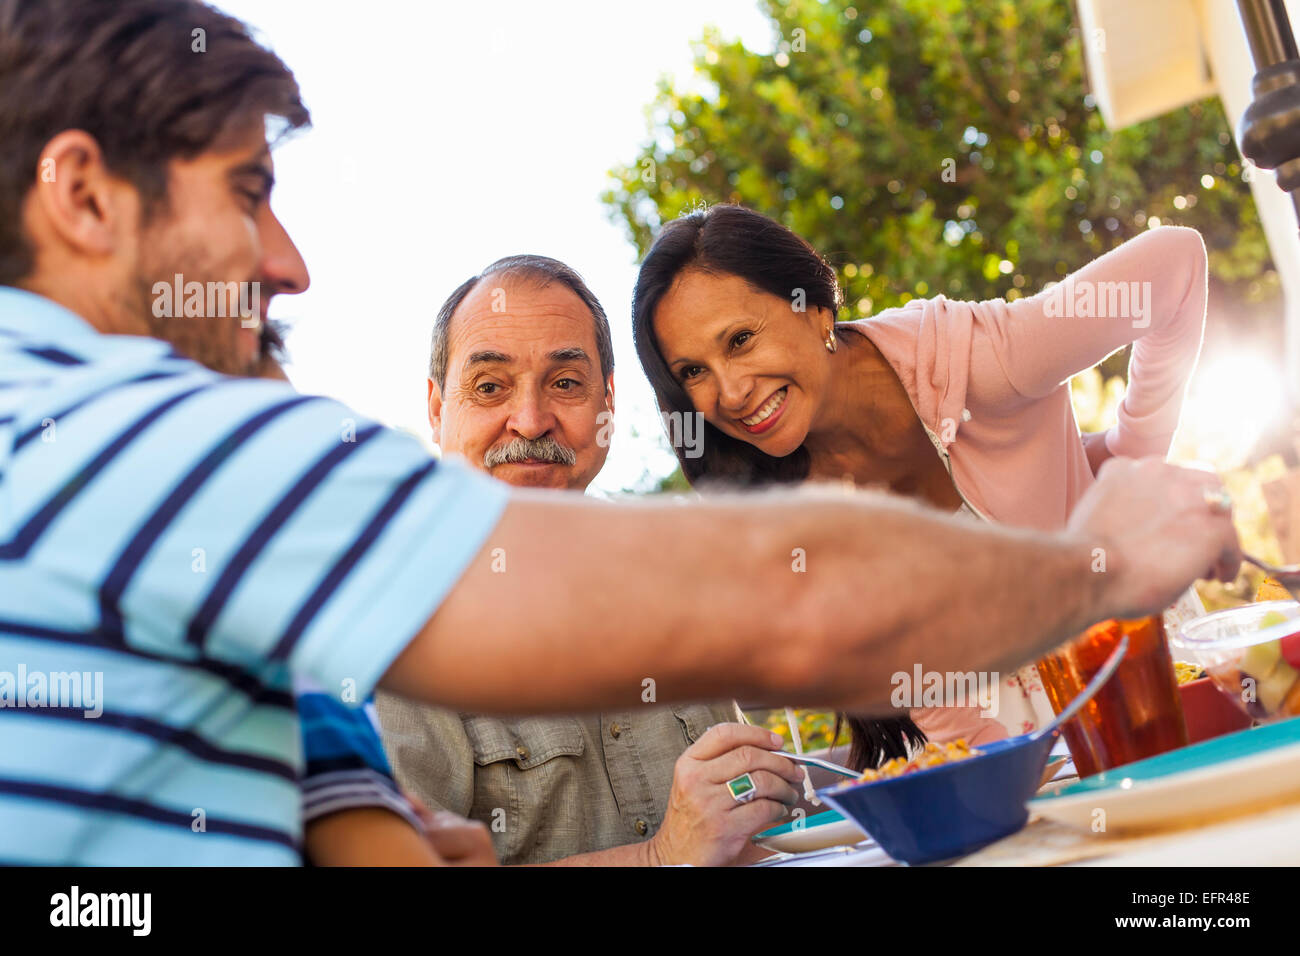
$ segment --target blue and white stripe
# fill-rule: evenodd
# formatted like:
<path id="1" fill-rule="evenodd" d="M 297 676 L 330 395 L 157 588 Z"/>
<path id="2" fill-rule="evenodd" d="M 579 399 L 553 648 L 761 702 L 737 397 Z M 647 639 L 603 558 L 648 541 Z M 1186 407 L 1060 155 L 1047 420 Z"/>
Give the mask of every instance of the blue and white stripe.
<path id="1" fill-rule="evenodd" d="M 300 396 L 284 383 L 224 378 L 186 360 L 164 343 L 141 337 L 101 335 L 73 314 L 29 293 L 0 288 L 0 671 L 103 673 L 104 707 L 97 720 L 65 708 L 0 706 L 0 862 L 67 864 L 297 863 L 301 837 L 302 747 L 290 680 L 297 673 L 325 687 L 349 681 L 362 699 L 439 604 L 482 545 L 505 505 L 505 487 L 455 464 L 435 464 L 415 439 L 366 421 L 335 401 Z"/>

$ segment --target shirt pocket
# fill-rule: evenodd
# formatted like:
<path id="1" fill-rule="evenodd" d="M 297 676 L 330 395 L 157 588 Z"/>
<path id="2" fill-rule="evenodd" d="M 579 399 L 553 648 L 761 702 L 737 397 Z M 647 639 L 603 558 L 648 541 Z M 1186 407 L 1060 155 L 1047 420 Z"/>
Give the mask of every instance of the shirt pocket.
<path id="1" fill-rule="evenodd" d="M 480 716 L 468 716 L 463 720 L 477 766 L 486 766 L 501 761 L 512 760 L 520 770 L 530 770 L 558 756 L 580 756 L 584 751 L 584 742 L 580 726 L 573 718 L 522 718 L 514 721 Z"/>
<path id="2" fill-rule="evenodd" d="M 580 761 L 586 749 L 580 723 L 574 718 L 524 718 L 513 720 L 464 715 L 462 720 L 475 762 L 472 817 L 483 820 L 488 826 L 502 864 L 549 861 L 578 852 L 583 828 L 580 810 L 582 805 Z"/>
<path id="3" fill-rule="evenodd" d="M 681 726 L 683 733 L 688 745 L 694 743 L 712 726 L 720 722 L 713 709 L 709 705 L 701 704 L 689 704 L 670 707 Z"/>

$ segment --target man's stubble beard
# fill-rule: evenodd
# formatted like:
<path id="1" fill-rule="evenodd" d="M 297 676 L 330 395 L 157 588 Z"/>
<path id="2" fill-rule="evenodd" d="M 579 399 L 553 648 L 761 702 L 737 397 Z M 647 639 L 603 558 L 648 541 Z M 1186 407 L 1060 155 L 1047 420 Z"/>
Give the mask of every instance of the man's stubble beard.
<path id="1" fill-rule="evenodd" d="M 184 315 L 184 299 L 174 300 L 176 275 L 180 275 L 183 283 L 198 281 L 206 288 L 208 281 L 226 281 L 215 276 L 202 251 L 167 234 L 165 229 L 153 227 L 142 237 L 140 263 L 126 302 L 121 305 L 130 315 L 142 317 L 152 336 L 168 342 L 181 354 L 220 374 L 245 377 L 256 376 L 259 372 L 261 356 L 248 363 L 241 359 L 237 343 L 241 320 L 236 309 L 227 308 L 227 317 L 188 317 Z M 155 283 L 166 283 L 172 291 L 171 316 L 155 315 Z"/>

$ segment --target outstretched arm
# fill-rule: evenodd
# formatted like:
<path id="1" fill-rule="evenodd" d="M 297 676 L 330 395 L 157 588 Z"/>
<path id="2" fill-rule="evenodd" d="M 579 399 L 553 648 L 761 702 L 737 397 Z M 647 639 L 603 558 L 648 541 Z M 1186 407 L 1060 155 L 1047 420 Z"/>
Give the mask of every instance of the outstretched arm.
<path id="1" fill-rule="evenodd" d="M 1240 563 L 1231 521 L 1205 505 L 1204 488 L 1219 486 L 1216 477 L 1162 463 L 1110 461 L 1061 536 L 967 524 L 888 497 L 823 490 L 730 497 L 705 504 L 604 504 L 555 492 L 514 494 L 499 525 L 427 626 L 390 667 L 381 683 L 397 693 L 475 712 L 566 712 L 626 707 L 651 689 L 659 702 L 734 696 L 843 704 L 858 710 L 887 711 L 892 676 L 920 662 L 931 671 L 1009 670 L 1101 619 L 1155 613 L 1219 561 L 1222 576 L 1234 575 Z M 1107 571 L 1097 573 L 1099 549 Z"/>

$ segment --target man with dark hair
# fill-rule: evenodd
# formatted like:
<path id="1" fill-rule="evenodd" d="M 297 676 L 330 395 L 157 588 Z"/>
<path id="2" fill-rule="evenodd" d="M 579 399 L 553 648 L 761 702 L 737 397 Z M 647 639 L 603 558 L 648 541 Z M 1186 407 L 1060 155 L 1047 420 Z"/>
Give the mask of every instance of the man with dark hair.
<path id="1" fill-rule="evenodd" d="M 0 254 L 5 260 L 0 306 L 0 651 L 25 680 L 0 680 L 0 824 L 4 863 L 298 863 L 301 838 L 299 725 L 290 691 L 295 674 L 358 703 L 376 687 L 462 711 L 547 713 L 634 706 L 651 680 L 660 703 L 726 698 L 789 699 L 886 711 L 893 672 L 1003 669 L 1032 658 L 1099 619 L 1159 612 L 1199 573 L 1236 574 L 1240 554 L 1228 514 L 1205 503 L 1218 479 L 1151 461 L 1110 463 L 1060 535 L 975 527 L 882 496 L 816 492 L 721 498 L 693 506 L 595 503 L 570 493 L 513 489 L 453 462 L 435 462 L 414 439 L 279 382 L 243 377 L 263 371 L 261 323 L 271 295 L 305 290 L 308 270 L 268 203 L 273 173 L 266 131 L 268 117 L 300 129 L 308 120 L 291 73 L 236 22 L 192 0 L 0 0 Z M 103 676 L 99 714 L 49 697 L 50 675 Z M 762 784 L 726 806 L 753 823 L 785 816 L 777 788 Z M 1108 574 L 1091 573 L 1096 548 L 1105 549 Z M 806 571 L 792 574 L 791 549 L 806 554 Z"/>
<path id="2" fill-rule="evenodd" d="M 267 205 L 274 179 L 263 121 L 284 134 L 310 126 L 294 77 L 275 55 L 253 41 L 242 24 L 204 4 L 171 0 L 129 0 L 120 4 L 54 1 L 40 4 L 13 0 L 0 4 L 0 143 L 0 285 L 19 285 L 104 323 L 101 331 L 148 336 L 172 342 L 181 353 L 225 374 L 251 374 L 259 358 L 258 316 L 240 308 L 237 283 L 260 283 L 260 307 L 276 294 L 303 292 L 309 280 L 300 256 Z M 197 321 L 177 301 L 159 309 L 157 286 L 178 274 L 223 283 L 221 302 L 231 321 Z M 48 188 L 34 191 L 52 199 L 64 195 L 58 180 L 77 180 L 96 193 L 88 204 L 45 216 L 32 207 L 34 181 Z M 241 230 L 247 216 L 265 219 L 263 261 L 222 238 Z M 103 279 L 119 287 L 112 307 L 88 298 Z M 73 265 L 94 271 L 75 284 L 61 280 Z M 88 263 L 80 253 L 84 244 L 106 252 Z M 108 248 L 138 238 L 129 250 Z M 111 206 L 96 210 L 94 200 Z"/>

